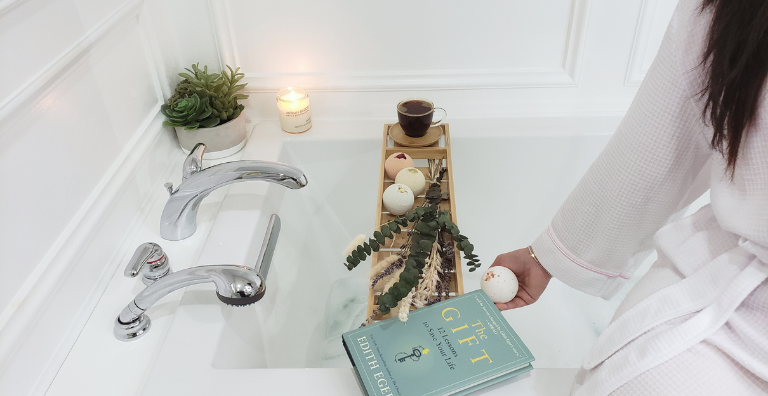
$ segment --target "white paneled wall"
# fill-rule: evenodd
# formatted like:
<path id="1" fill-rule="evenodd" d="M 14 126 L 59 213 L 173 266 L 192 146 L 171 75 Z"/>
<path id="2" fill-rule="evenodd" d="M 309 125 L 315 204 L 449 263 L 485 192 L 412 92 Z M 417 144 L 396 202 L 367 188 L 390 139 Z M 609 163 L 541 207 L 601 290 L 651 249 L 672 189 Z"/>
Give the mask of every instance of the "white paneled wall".
<path id="1" fill-rule="evenodd" d="M 156 194 L 168 167 L 178 154 L 171 132 L 161 127 L 162 118 L 157 115 L 168 78 L 157 55 L 161 45 L 142 0 L 15 0 L 0 2 L 0 184 L 0 251 L 3 255 L 0 270 L 0 394 L 16 395 L 44 392 L 115 269 L 114 262 L 126 253 L 120 243 L 138 225 L 146 199 Z"/>
<path id="2" fill-rule="evenodd" d="M 250 123 L 277 118 L 273 96 L 279 88 L 295 84 L 309 89 L 315 119 L 360 118 L 394 119 L 394 104 L 406 96 L 426 96 L 448 110 L 449 118 L 493 118 L 539 116 L 620 114 L 626 110 L 655 54 L 677 0 L 478 0 L 393 0 L 382 2 L 343 0 L 248 1 L 243 0 L 0 0 L 0 227 L 0 379 L 0 394 L 43 393 L 119 263 L 131 251 L 120 242 L 134 232 L 144 213 L 144 204 L 161 192 L 167 173 L 175 170 L 182 157 L 171 129 L 163 127 L 159 107 L 179 79 L 177 73 L 196 61 L 219 70 L 224 64 L 241 66 L 248 84 L 247 116 Z"/>
<path id="3" fill-rule="evenodd" d="M 378 117 L 394 118 L 394 104 L 408 95 L 427 97 L 447 108 L 450 117 L 490 117 L 622 113 L 626 110 L 654 56 L 677 0 L 628 0 L 619 2 L 604 0 L 482 1 L 443 0 L 368 2 L 337 0 L 318 2 L 307 0 L 287 2 L 267 1 L 227 0 L 210 2 L 220 57 L 226 64 L 241 66 L 249 85 L 251 116 L 257 118 L 275 118 L 274 95 L 279 88 L 293 85 L 305 87 L 311 93 L 314 118 Z M 351 100 L 341 92 L 364 92 Z"/>
<path id="4" fill-rule="evenodd" d="M 381 2 L 356 2 L 345 0 L 324 1 L 274 2 L 228 1 L 215 3 L 214 9 L 219 18 L 219 40 L 225 62 L 242 66 L 255 90 L 274 90 L 287 84 L 300 84 L 315 90 L 369 90 L 438 89 L 576 85 L 590 0 L 540 0 L 536 2 L 481 1 L 477 2 L 430 0 L 415 2 L 404 0 Z"/>

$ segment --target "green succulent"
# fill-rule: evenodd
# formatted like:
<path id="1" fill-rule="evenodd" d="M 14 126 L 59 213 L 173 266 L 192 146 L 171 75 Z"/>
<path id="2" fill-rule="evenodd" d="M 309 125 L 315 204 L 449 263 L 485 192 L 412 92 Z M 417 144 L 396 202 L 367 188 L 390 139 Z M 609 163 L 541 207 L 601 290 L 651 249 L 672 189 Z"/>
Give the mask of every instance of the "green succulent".
<path id="1" fill-rule="evenodd" d="M 178 75 L 184 79 L 176 87 L 173 95 L 169 98 L 168 103 L 162 106 L 161 111 L 169 118 L 163 125 L 185 127 L 188 131 L 201 127 L 207 128 L 222 124 L 238 117 L 244 108 L 243 104 L 238 104 L 238 100 L 248 98 L 248 95 L 236 93 L 244 88 L 247 84 L 238 84 L 244 76 L 239 67 L 233 70 L 230 66 L 226 66 L 228 70 L 217 73 L 209 73 L 207 65 L 201 70 L 198 64 L 193 64 L 190 68 Z M 194 97 L 198 98 L 195 103 L 187 101 L 182 111 L 181 103 Z M 199 111 L 198 105 L 205 107 L 204 111 Z M 197 118 L 188 116 L 197 114 Z"/>
<path id="2" fill-rule="evenodd" d="M 238 84 L 245 75 L 239 72 L 239 67 L 233 70 L 230 66 L 226 66 L 229 71 L 225 70 L 220 73 L 209 74 L 207 66 L 201 69 L 195 63 L 190 69 L 186 69 L 188 73 L 182 73 L 178 74 L 185 79 L 177 86 L 177 91 L 184 92 L 194 92 L 202 96 L 209 97 L 213 116 L 220 118 L 220 123 L 224 123 L 239 116 L 244 107 L 242 104 L 238 104 L 238 100 L 248 98 L 248 95 L 236 93 L 242 89 L 248 84 Z"/>
<path id="3" fill-rule="evenodd" d="M 201 99 L 197 94 L 193 94 L 189 97 L 178 99 L 172 104 L 162 104 L 161 111 L 168 119 L 162 125 L 176 127 L 183 127 L 187 130 L 193 130 L 199 127 L 211 127 L 216 125 L 220 120 L 216 117 L 213 118 L 208 96 Z"/>

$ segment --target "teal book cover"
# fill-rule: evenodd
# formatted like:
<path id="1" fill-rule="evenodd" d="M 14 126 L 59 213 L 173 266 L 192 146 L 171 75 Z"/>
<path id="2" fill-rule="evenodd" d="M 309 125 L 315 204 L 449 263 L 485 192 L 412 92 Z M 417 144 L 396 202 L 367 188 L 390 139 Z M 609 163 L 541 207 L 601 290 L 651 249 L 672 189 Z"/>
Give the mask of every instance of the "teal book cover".
<path id="1" fill-rule="evenodd" d="M 531 370 L 534 358 L 529 350 L 483 291 L 479 290 L 410 312 L 408 321 L 404 323 L 395 317 L 342 334 L 342 340 L 358 376 L 359 382 L 369 396 L 463 395 Z"/>

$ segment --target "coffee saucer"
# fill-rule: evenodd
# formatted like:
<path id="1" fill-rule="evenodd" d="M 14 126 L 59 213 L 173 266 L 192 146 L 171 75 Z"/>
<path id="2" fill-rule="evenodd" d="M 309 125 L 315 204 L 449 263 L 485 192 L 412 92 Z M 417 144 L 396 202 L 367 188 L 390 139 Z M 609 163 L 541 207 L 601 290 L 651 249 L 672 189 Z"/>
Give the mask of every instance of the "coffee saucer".
<path id="1" fill-rule="evenodd" d="M 414 138 L 406 135 L 399 123 L 396 123 L 391 126 L 389 130 L 389 134 L 393 141 L 403 146 L 412 147 L 424 147 L 432 145 L 438 141 L 442 135 L 442 126 L 431 126 L 423 137 Z"/>

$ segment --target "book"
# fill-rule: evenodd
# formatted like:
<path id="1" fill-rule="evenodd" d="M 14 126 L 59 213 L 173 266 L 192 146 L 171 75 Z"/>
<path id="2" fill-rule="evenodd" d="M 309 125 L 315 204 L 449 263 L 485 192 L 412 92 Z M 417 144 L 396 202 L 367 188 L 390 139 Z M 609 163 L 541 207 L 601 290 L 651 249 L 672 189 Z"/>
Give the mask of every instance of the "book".
<path id="1" fill-rule="evenodd" d="M 497 308 L 481 289 L 409 312 L 409 320 L 405 324 L 395 317 L 347 332 L 342 335 L 342 340 L 361 387 L 367 396 L 427 396 L 464 395 L 531 370 L 534 357 Z"/>

